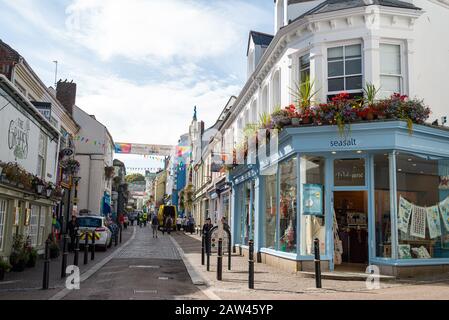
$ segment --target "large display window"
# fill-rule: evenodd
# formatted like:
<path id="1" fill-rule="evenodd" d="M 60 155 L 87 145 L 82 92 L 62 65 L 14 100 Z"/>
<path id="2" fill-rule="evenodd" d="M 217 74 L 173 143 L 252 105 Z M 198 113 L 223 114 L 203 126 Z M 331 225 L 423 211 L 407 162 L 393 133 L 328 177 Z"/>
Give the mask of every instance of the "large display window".
<path id="1" fill-rule="evenodd" d="M 436 159 L 403 153 L 397 153 L 396 158 L 397 204 L 398 250 L 398 259 L 416 259 L 449 258 L 449 190 L 446 179 L 449 175 L 449 160 Z"/>
<path id="2" fill-rule="evenodd" d="M 326 234 L 325 219 L 325 203 L 324 198 L 325 192 L 324 188 L 325 182 L 325 159 L 321 157 L 305 156 L 300 159 L 300 173 L 302 197 L 301 228 L 301 255 L 314 255 L 314 239 L 317 238 L 320 240 L 320 246 L 321 254 L 326 254 L 325 245 Z"/>
<path id="3" fill-rule="evenodd" d="M 276 249 L 277 229 L 277 175 L 270 175 L 265 177 L 265 214 L 265 247 L 271 249 Z"/>
<path id="4" fill-rule="evenodd" d="M 295 157 L 280 163 L 280 215 L 279 250 L 285 252 L 296 253 L 296 234 L 297 236 L 296 227 L 297 205 L 297 158 Z"/>

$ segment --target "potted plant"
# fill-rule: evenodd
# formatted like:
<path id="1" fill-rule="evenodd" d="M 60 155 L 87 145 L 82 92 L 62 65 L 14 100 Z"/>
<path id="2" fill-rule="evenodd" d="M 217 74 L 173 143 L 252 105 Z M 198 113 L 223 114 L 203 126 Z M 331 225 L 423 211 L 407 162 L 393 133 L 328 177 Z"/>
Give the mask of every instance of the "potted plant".
<path id="1" fill-rule="evenodd" d="M 28 262 L 29 256 L 25 246 L 25 242 L 23 236 L 21 235 L 15 235 L 13 239 L 12 251 L 10 257 L 10 263 L 12 266 L 12 271 L 16 272 L 20 272 L 24 270 Z"/>
<path id="2" fill-rule="evenodd" d="M 27 263 L 26 266 L 30 268 L 35 267 L 37 261 L 38 255 L 37 249 L 30 247 L 27 248 L 29 258 Z"/>
<path id="3" fill-rule="evenodd" d="M 5 276 L 5 273 L 10 271 L 11 269 L 11 265 L 6 261 L 0 258 L 0 281 L 3 281 Z"/>
<path id="4" fill-rule="evenodd" d="M 290 115 L 288 111 L 284 109 L 284 110 L 279 107 L 277 107 L 273 113 L 271 117 L 275 128 L 280 129 L 290 124 L 291 124 L 291 120 Z"/>

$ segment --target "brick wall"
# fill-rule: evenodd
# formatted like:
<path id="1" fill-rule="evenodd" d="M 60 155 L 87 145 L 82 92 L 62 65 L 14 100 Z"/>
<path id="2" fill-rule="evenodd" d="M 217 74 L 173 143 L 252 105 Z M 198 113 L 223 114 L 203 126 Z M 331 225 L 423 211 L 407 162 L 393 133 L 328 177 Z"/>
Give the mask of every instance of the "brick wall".
<path id="1" fill-rule="evenodd" d="M 77 87 L 76 83 L 70 82 L 66 81 L 68 80 L 62 81 L 60 80 L 57 84 L 57 88 L 56 90 L 57 94 L 57 98 L 61 104 L 62 104 L 69 114 L 73 115 L 73 106 L 75 105 L 76 99 L 76 93 Z"/>

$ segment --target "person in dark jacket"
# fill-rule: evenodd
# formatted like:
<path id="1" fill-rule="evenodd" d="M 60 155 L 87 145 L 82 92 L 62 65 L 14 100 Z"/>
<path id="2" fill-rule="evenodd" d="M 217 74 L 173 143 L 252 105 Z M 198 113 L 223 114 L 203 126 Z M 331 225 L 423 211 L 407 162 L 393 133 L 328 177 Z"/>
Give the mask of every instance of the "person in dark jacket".
<path id="1" fill-rule="evenodd" d="M 68 231 L 70 239 L 69 252 L 74 251 L 75 247 L 75 241 L 77 232 L 79 228 L 79 224 L 77 220 L 77 217 L 73 215 L 71 220 L 68 225 Z"/>
<path id="2" fill-rule="evenodd" d="M 210 254 L 210 249 L 211 251 L 210 245 L 210 241 L 208 241 L 209 233 L 209 232 L 213 227 L 213 225 L 210 218 L 207 218 L 205 223 L 202 229 L 202 231 L 206 241 L 206 253 L 209 254 Z"/>

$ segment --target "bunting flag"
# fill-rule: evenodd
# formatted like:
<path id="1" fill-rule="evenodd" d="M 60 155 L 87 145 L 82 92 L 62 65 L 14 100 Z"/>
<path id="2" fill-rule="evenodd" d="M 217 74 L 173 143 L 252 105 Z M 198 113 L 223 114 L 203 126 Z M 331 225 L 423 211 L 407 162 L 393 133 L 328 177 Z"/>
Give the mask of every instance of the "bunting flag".
<path id="1" fill-rule="evenodd" d="M 408 233 L 408 229 L 413 206 L 411 203 L 406 200 L 401 196 L 400 199 L 399 203 L 398 218 L 398 229 L 404 233 Z"/>
<path id="2" fill-rule="evenodd" d="M 447 198 L 439 204 L 440 213 L 443 221 L 443 223 L 445 226 L 447 231 L 449 232 L 449 197 Z"/>
<path id="3" fill-rule="evenodd" d="M 410 235 L 413 236 L 425 239 L 426 237 L 426 220 L 427 212 L 426 208 L 421 207 L 417 206 L 413 206 L 412 215 L 411 228 Z"/>
<path id="4" fill-rule="evenodd" d="M 441 227 L 439 209 L 438 211 L 438 206 L 434 206 L 426 209 L 427 211 L 427 220 L 429 231 L 430 238 L 433 239 L 440 237 L 442 234 Z"/>

